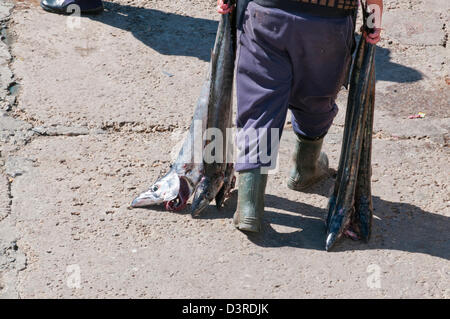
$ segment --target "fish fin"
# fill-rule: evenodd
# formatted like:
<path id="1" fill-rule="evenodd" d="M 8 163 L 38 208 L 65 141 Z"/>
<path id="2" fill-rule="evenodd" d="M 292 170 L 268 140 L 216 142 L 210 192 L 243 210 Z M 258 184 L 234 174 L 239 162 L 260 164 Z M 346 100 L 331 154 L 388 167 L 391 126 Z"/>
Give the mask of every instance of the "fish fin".
<path id="1" fill-rule="evenodd" d="M 216 208 L 219 209 L 222 207 L 225 200 L 227 189 L 226 185 L 223 185 L 218 193 L 215 198 Z"/>
<path id="2" fill-rule="evenodd" d="M 235 187 L 236 180 L 236 176 L 234 174 L 234 170 L 235 169 L 231 168 L 231 173 L 232 175 L 226 177 L 227 180 L 221 188 L 215 198 L 216 206 L 219 210 L 224 204 L 225 200 L 229 197 L 231 192 Z"/>

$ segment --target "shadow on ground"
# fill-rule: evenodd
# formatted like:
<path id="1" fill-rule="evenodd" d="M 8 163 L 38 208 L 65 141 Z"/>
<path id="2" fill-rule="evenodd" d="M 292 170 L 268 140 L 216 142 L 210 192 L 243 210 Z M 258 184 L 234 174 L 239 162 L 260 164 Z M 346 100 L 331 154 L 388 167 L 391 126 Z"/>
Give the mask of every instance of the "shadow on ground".
<path id="1" fill-rule="evenodd" d="M 152 9 L 136 7 L 109 2 L 104 1 L 105 10 L 101 15 L 88 16 L 94 20 L 124 30 L 131 32 L 136 39 L 160 53 L 165 55 L 192 56 L 204 61 L 209 61 L 211 50 L 213 46 L 218 25 L 217 21 L 175 14 Z M 418 71 L 407 66 L 391 62 L 390 51 L 389 49 L 378 47 L 376 52 L 377 74 L 377 80 L 389 81 L 399 83 L 405 83 L 416 82 L 422 79 L 423 75 Z"/>
<path id="2" fill-rule="evenodd" d="M 410 83 L 419 81 L 423 79 L 423 75 L 418 71 L 410 67 L 396 63 L 391 61 L 391 56 L 390 58 L 391 50 L 381 47 L 377 47 L 376 52 L 375 60 L 376 66 L 376 77 L 378 82 L 379 80 L 398 83 Z"/>
<path id="3" fill-rule="evenodd" d="M 160 53 L 165 55 L 192 56 L 204 61 L 209 61 L 211 52 L 213 46 L 218 25 L 217 21 L 175 14 L 147 8 L 142 8 L 109 2 L 104 1 L 105 11 L 98 15 L 88 15 L 90 19 L 124 30 L 131 32 L 136 39 Z"/>
<path id="4" fill-rule="evenodd" d="M 336 245 L 333 251 L 337 252 L 352 250 L 383 249 L 406 251 L 413 253 L 421 253 L 450 260 L 450 218 L 440 215 L 425 211 L 418 207 L 408 203 L 401 203 L 385 201 L 379 197 L 373 196 L 373 204 L 375 217 L 373 221 L 372 237 L 368 244 L 344 238 Z M 260 234 L 248 234 L 248 239 L 257 245 L 264 247 L 290 247 L 319 250 L 325 250 L 326 231 L 325 226 L 326 210 L 303 203 L 294 201 L 274 195 L 266 194 L 265 199 L 265 207 L 263 230 Z M 227 201 L 225 207 L 218 211 L 212 204 L 200 218 L 210 219 L 221 218 L 232 218 L 237 205 L 237 191 L 234 191 L 231 198 Z M 314 192 L 327 198 L 334 184 L 334 179 L 330 178 L 314 188 Z M 273 224 L 286 226 L 299 229 L 293 232 L 285 233 L 277 232 L 271 225 Z M 288 212 L 289 214 L 274 212 L 273 208 Z"/>
<path id="5" fill-rule="evenodd" d="M 391 50 L 378 46 L 377 47 L 375 53 L 376 77 L 376 81 L 384 81 L 398 83 L 410 83 L 417 82 L 423 79 L 422 73 L 415 69 L 407 66 L 396 63 L 391 61 Z M 360 41 L 361 36 L 357 34 L 355 37 L 357 43 Z M 357 54 L 355 50 L 354 55 Z"/>

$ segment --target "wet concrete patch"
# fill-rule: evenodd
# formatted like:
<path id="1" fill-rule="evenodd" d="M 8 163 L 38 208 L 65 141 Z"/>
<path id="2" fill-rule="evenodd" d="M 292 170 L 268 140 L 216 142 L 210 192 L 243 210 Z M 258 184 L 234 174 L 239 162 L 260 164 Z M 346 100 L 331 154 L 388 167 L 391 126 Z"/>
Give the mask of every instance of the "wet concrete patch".
<path id="1" fill-rule="evenodd" d="M 377 102 L 376 101 L 377 108 L 384 111 L 391 116 L 398 116 L 406 119 L 410 115 L 416 114 L 418 112 L 422 112 L 426 113 L 425 120 L 435 119 L 450 118 L 450 108 L 448 104 L 450 100 L 450 90 L 443 80 L 440 86 L 435 87 L 435 90 L 429 90 L 423 87 L 420 83 L 414 84 L 399 84 L 390 86 L 386 92 L 378 92 L 376 96 Z"/>

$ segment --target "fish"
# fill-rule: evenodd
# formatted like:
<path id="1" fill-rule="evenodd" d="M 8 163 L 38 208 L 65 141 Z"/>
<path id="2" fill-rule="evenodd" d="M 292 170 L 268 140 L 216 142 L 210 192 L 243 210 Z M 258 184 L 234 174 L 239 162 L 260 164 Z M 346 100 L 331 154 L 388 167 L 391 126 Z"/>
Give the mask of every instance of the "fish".
<path id="1" fill-rule="evenodd" d="M 222 15 L 219 25 L 211 60 L 212 75 L 212 84 L 209 99 L 207 126 L 207 130 L 213 128 L 222 134 L 206 139 L 204 151 L 203 176 L 194 194 L 190 209 L 192 217 L 197 217 L 209 204 L 213 200 L 218 196 L 216 203 L 217 208 L 221 206 L 226 195 L 229 191 L 230 183 L 230 174 L 233 163 L 228 163 L 228 157 L 230 145 L 226 133 L 232 126 L 232 91 L 233 87 L 236 38 L 235 9 L 230 13 Z"/>
<path id="2" fill-rule="evenodd" d="M 373 215 L 373 207 L 371 191 L 371 179 L 372 171 L 371 164 L 372 142 L 374 111 L 375 95 L 375 73 L 373 68 L 372 70 L 369 99 L 368 103 L 369 107 L 368 114 L 366 120 L 364 131 L 358 175 L 356 184 L 355 201 L 355 212 L 351 227 L 356 230 L 359 239 L 360 239 L 367 243 L 370 240 Z"/>
<path id="3" fill-rule="evenodd" d="M 207 109 L 208 104 L 207 100 L 210 84 L 210 78 L 208 77 L 204 84 L 199 98 L 197 104 L 189 131 L 174 163 L 170 166 L 170 170 L 162 177 L 153 183 L 148 189 L 137 196 L 131 203 L 131 207 L 136 208 L 160 204 L 164 204 L 166 209 L 172 211 L 178 211 L 185 208 L 187 202 L 193 193 L 201 179 L 203 168 L 203 162 L 195 159 L 195 153 L 202 150 L 196 150 L 196 146 L 202 139 L 203 133 L 206 129 Z"/>
<path id="4" fill-rule="evenodd" d="M 359 42 L 351 75 L 341 154 L 333 192 L 329 199 L 326 226 L 327 233 L 325 247 L 329 252 L 338 240 L 344 235 L 356 240 L 362 239 L 368 241 L 370 237 L 373 212 L 370 183 L 371 173 L 371 151 L 375 94 L 375 68 L 374 63 L 376 46 L 367 42 L 363 35 Z M 374 32 L 367 28 L 367 6 L 362 2 L 364 32 Z"/>
<path id="5" fill-rule="evenodd" d="M 236 41 L 235 20 L 234 12 L 221 16 L 207 76 L 203 86 L 194 113 L 188 134 L 176 159 L 166 174 L 154 182 L 148 189 L 137 196 L 132 202 L 130 206 L 134 208 L 162 204 L 170 211 L 180 211 L 186 208 L 188 200 L 195 194 L 194 198 L 195 206 L 204 208 L 204 202 L 210 202 L 218 193 L 222 192 L 218 200 L 223 203 L 231 188 L 234 172 L 232 163 L 228 163 L 224 160 L 220 163 L 205 163 L 203 155 L 208 144 L 215 142 L 203 139 L 207 128 L 217 127 L 225 133 L 225 129 L 232 126 L 232 90 Z"/>

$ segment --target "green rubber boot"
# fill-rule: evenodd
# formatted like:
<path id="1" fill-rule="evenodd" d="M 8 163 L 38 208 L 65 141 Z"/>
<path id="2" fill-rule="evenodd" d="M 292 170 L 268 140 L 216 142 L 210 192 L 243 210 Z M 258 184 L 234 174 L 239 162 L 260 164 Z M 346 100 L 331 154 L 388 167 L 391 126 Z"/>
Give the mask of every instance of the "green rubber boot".
<path id="1" fill-rule="evenodd" d="M 297 141 L 294 154 L 292 158 L 293 166 L 287 184 L 288 188 L 298 191 L 303 191 L 328 176 L 328 159 L 325 153 L 321 152 L 323 141 L 325 136 L 312 140 L 307 139 L 296 133 L 297 137 Z"/>
<path id="2" fill-rule="evenodd" d="M 267 180 L 267 174 L 262 174 L 260 168 L 239 172 L 238 198 L 237 209 L 233 217 L 233 220 L 235 227 L 242 231 L 255 232 L 259 232 L 261 228 L 261 222 L 264 209 L 264 197 Z"/>

